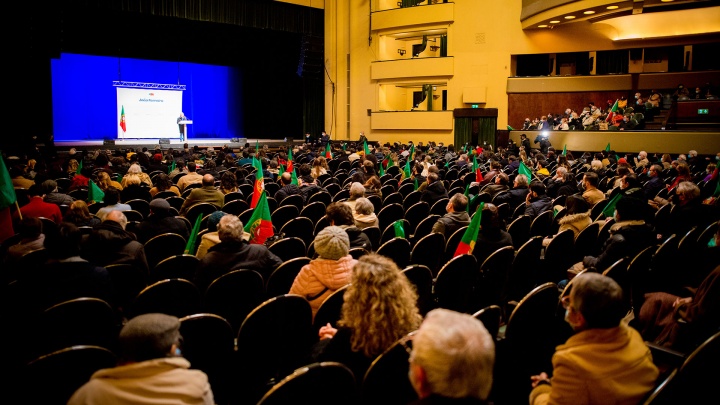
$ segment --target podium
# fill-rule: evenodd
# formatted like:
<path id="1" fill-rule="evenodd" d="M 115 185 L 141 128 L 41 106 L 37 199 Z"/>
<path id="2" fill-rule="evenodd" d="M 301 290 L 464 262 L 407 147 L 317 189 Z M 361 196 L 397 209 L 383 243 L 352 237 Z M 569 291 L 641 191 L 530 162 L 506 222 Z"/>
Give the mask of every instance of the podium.
<path id="1" fill-rule="evenodd" d="M 182 120 L 178 122 L 179 125 L 183 125 L 183 137 L 182 141 L 188 140 L 187 139 L 187 125 L 192 124 L 193 124 L 193 121 L 191 120 Z"/>

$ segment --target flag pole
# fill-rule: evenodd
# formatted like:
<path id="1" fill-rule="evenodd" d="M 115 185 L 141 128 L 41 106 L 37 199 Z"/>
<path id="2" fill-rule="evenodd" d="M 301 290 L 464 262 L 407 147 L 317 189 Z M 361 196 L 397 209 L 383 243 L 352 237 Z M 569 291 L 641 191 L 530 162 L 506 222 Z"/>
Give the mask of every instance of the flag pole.
<path id="1" fill-rule="evenodd" d="M 14 204 L 15 204 L 18 214 L 20 221 L 22 221 L 23 220 L 19 205 L 18 204 L 17 199 Z"/>

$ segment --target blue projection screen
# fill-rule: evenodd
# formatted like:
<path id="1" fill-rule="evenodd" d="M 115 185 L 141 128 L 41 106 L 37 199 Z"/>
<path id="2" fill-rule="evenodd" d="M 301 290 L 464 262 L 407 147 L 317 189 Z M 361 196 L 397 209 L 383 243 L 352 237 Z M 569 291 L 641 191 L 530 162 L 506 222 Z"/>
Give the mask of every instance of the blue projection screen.
<path id="1" fill-rule="evenodd" d="M 176 120 L 182 111 L 193 124 L 188 126 L 188 138 L 243 138 L 242 83 L 242 73 L 240 68 L 189 63 L 71 54 L 63 53 L 60 58 L 51 60 L 53 119 L 53 133 L 56 141 L 158 138 L 176 138 L 180 135 Z M 115 81 L 155 84 L 171 84 L 184 86 L 185 90 L 174 90 L 115 87 Z M 123 132 L 119 125 L 122 108 L 124 107 L 127 131 Z"/>

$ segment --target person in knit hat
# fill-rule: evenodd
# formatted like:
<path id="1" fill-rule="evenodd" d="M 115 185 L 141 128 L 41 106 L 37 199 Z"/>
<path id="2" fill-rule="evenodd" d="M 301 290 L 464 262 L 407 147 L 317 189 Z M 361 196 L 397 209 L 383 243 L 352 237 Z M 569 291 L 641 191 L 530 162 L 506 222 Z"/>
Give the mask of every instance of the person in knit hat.
<path id="1" fill-rule="evenodd" d="M 213 393 L 207 376 L 203 371 L 190 369 L 190 364 L 181 354 L 180 320 L 176 317 L 158 313 L 150 313 L 134 317 L 125 324 L 120 332 L 118 343 L 119 351 L 117 367 L 102 369 L 94 373 L 88 382 L 79 388 L 68 401 L 70 405 L 100 403 L 127 404 L 149 404 L 163 402 L 167 403 L 200 404 L 210 405 L 215 403 Z"/>
<path id="2" fill-rule="evenodd" d="M 349 237 L 343 228 L 336 226 L 328 226 L 318 233 L 314 241 L 315 251 L 319 256 L 303 267 L 294 280 L 289 293 L 303 296 L 311 303 L 313 319 L 323 301 L 335 291 L 349 283 L 352 276 L 352 269 L 357 262 L 349 253 L 350 245 Z"/>

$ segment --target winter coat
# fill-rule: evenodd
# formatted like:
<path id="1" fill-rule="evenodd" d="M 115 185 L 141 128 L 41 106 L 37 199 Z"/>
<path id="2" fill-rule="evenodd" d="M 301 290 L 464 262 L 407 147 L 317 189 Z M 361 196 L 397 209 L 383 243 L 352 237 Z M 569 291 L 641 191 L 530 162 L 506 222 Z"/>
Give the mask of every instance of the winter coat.
<path id="1" fill-rule="evenodd" d="M 357 262 L 352 256 L 348 255 L 338 260 L 332 260 L 319 258 L 313 260 L 302 268 L 296 277 L 290 289 L 289 294 L 294 294 L 301 295 L 309 301 L 311 306 L 313 317 L 327 297 L 340 288 L 350 283 L 352 276 L 352 269 Z"/>

